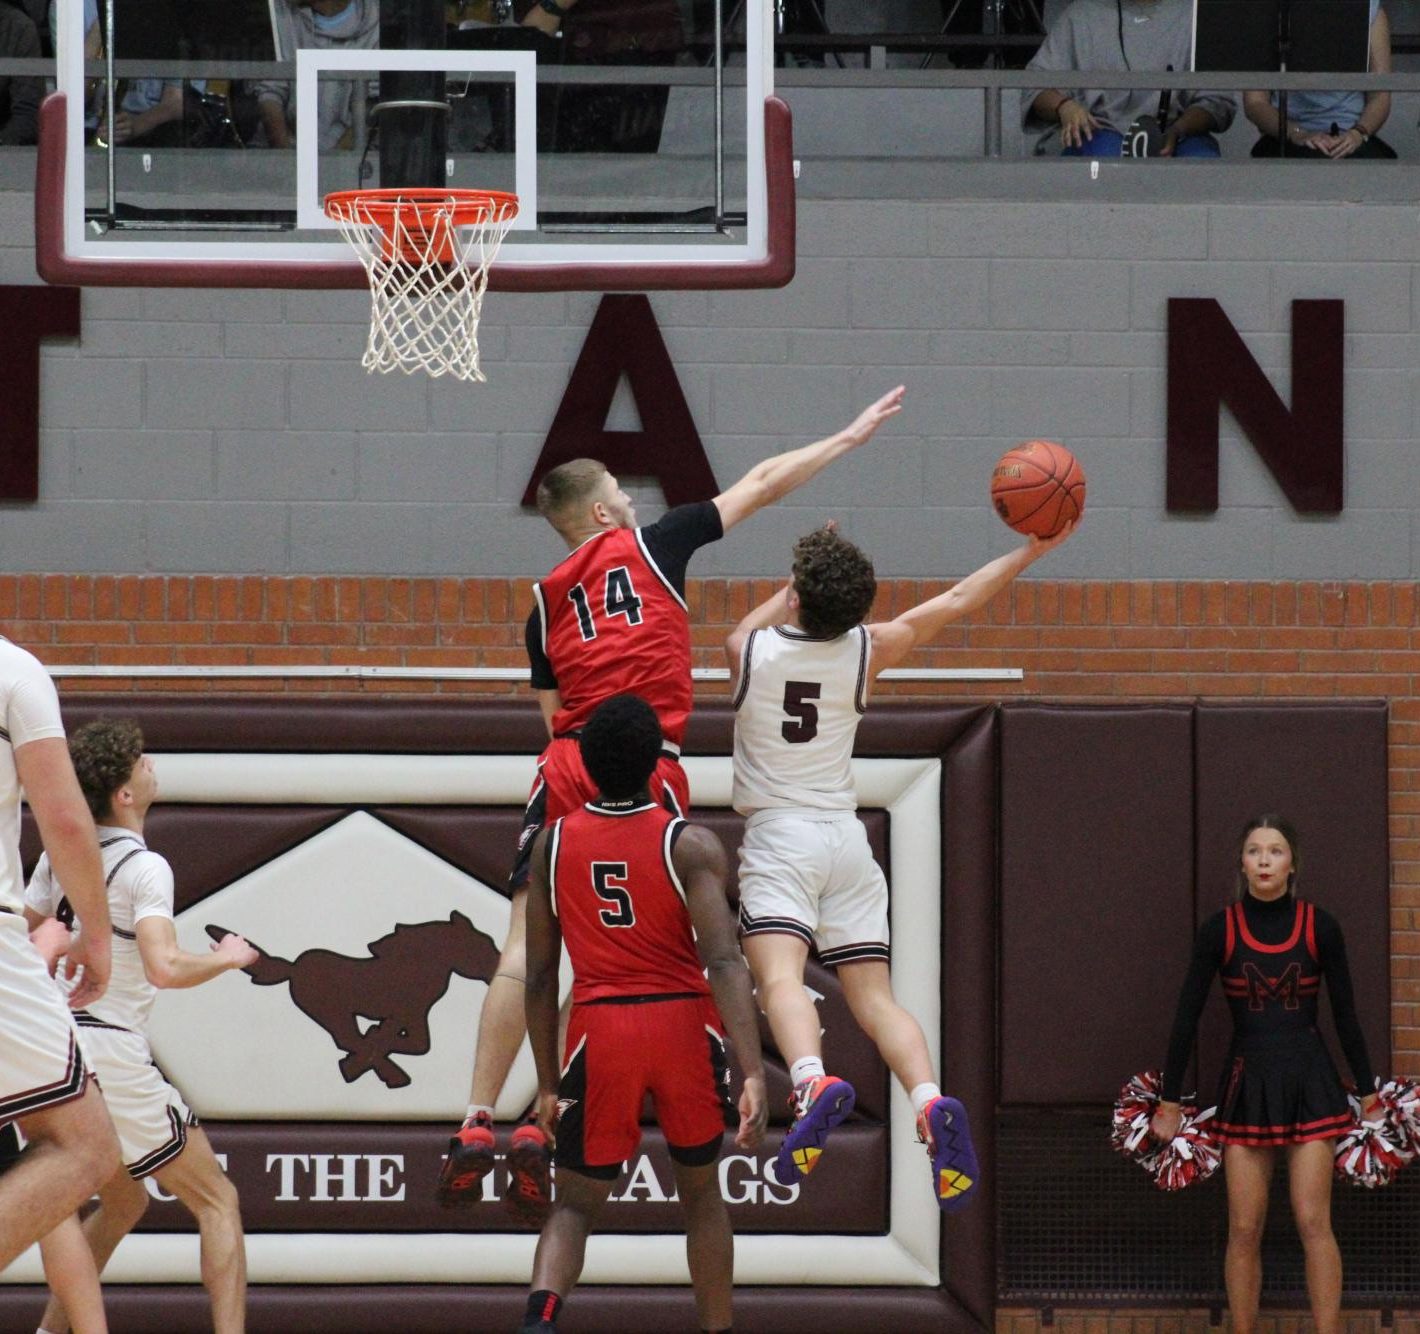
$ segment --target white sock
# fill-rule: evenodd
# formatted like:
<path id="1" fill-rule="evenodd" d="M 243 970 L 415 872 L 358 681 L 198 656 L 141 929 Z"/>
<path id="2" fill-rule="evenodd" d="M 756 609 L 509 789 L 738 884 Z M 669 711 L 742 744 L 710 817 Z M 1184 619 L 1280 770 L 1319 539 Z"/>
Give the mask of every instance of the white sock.
<path id="1" fill-rule="evenodd" d="M 465 1124 L 471 1123 L 477 1114 L 482 1113 L 487 1113 L 492 1120 L 494 1109 L 490 1106 L 470 1103 L 467 1108 L 465 1120 Z"/>
<path id="2" fill-rule="evenodd" d="M 825 1069 L 821 1057 L 805 1057 L 793 1062 L 790 1068 L 791 1083 L 796 1087 L 806 1080 L 825 1075 Z"/>
<path id="3" fill-rule="evenodd" d="M 926 1082 L 914 1087 L 910 1092 L 910 1096 L 915 1114 L 920 1115 L 927 1106 L 935 1099 L 941 1096 L 941 1089 L 936 1083 Z"/>

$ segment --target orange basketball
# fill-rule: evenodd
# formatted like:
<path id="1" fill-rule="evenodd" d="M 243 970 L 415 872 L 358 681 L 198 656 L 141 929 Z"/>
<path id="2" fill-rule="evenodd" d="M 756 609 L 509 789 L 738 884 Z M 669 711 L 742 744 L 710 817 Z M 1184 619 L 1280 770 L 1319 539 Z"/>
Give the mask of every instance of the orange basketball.
<path id="1" fill-rule="evenodd" d="M 1006 524 L 1017 532 L 1047 538 L 1055 535 L 1069 522 L 1077 520 L 1083 512 L 1086 490 L 1084 471 L 1075 456 L 1060 443 L 1035 439 L 1013 447 L 1002 456 L 992 473 L 991 490 L 993 506 Z"/>

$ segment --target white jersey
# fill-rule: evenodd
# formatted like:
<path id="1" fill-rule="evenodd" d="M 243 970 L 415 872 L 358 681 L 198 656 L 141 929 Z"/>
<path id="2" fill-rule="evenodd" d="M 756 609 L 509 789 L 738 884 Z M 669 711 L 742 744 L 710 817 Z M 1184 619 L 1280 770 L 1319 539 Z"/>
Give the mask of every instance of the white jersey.
<path id="1" fill-rule="evenodd" d="M 166 858 L 148 850 L 141 837 L 128 829 L 99 825 L 98 833 L 113 932 L 111 981 L 103 996 L 88 1006 L 85 1014 L 103 1023 L 140 1033 L 144 1032 L 157 991 L 147 979 L 136 938 L 136 924 L 144 918 L 158 916 L 172 920 L 174 908 L 174 878 Z M 58 916 L 65 905 L 63 889 L 53 877 L 47 854 L 40 858 L 25 894 L 25 906 L 45 916 Z M 82 931 L 82 922 L 75 922 L 75 929 Z"/>
<path id="2" fill-rule="evenodd" d="M 0 637 L 0 909 L 18 913 L 22 909 L 24 880 L 20 849 L 20 785 L 13 752 L 26 743 L 45 738 L 61 738 L 65 736 L 56 689 L 44 668 L 31 653 Z"/>
<path id="3" fill-rule="evenodd" d="M 789 625 L 753 631 L 743 647 L 734 702 L 736 713 L 733 771 L 733 806 L 744 816 L 765 809 L 853 810 L 857 806 L 851 764 L 856 729 L 866 706 L 871 645 L 867 628 L 861 624 L 832 639 L 817 638 Z"/>

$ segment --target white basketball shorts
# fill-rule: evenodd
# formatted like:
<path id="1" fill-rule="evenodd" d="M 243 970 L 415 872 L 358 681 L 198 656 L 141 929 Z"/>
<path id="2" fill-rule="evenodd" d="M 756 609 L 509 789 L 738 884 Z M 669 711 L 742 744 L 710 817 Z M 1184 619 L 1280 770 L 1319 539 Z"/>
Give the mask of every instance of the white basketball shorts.
<path id="1" fill-rule="evenodd" d="M 131 1176 L 138 1180 L 160 1169 L 184 1151 L 189 1126 L 199 1124 L 180 1094 L 165 1078 L 154 1063 L 148 1041 L 142 1034 L 110 1026 L 81 1014 L 78 1018 L 94 1073 L 120 1141 L 122 1161 Z"/>
<path id="2" fill-rule="evenodd" d="M 77 1030 L 60 989 L 48 973 L 42 959 L 29 942 L 24 918 L 16 913 L 0 912 L 0 1125 L 81 1096 L 89 1074 Z"/>
<path id="3" fill-rule="evenodd" d="M 740 935 L 791 934 L 818 948 L 819 960 L 826 966 L 889 958 L 888 891 L 885 876 L 873 857 L 863 825 L 853 811 L 817 811 L 799 809 L 758 811 L 749 817 L 739 855 Z"/>

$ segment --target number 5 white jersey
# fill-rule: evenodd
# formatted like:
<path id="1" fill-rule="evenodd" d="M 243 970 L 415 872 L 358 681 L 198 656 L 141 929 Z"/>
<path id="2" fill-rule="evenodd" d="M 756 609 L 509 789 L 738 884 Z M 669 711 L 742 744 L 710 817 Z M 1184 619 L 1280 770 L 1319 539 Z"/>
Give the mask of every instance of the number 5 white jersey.
<path id="1" fill-rule="evenodd" d="M 866 705 L 871 640 L 865 626 L 859 625 L 832 639 L 817 638 L 789 625 L 753 631 L 743 647 L 734 702 L 736 710 L 732 804 L 744 816 L 760 810 L 796 808 L 851 811 L 857 806 L 850 761 L 857 727 Z"/>

